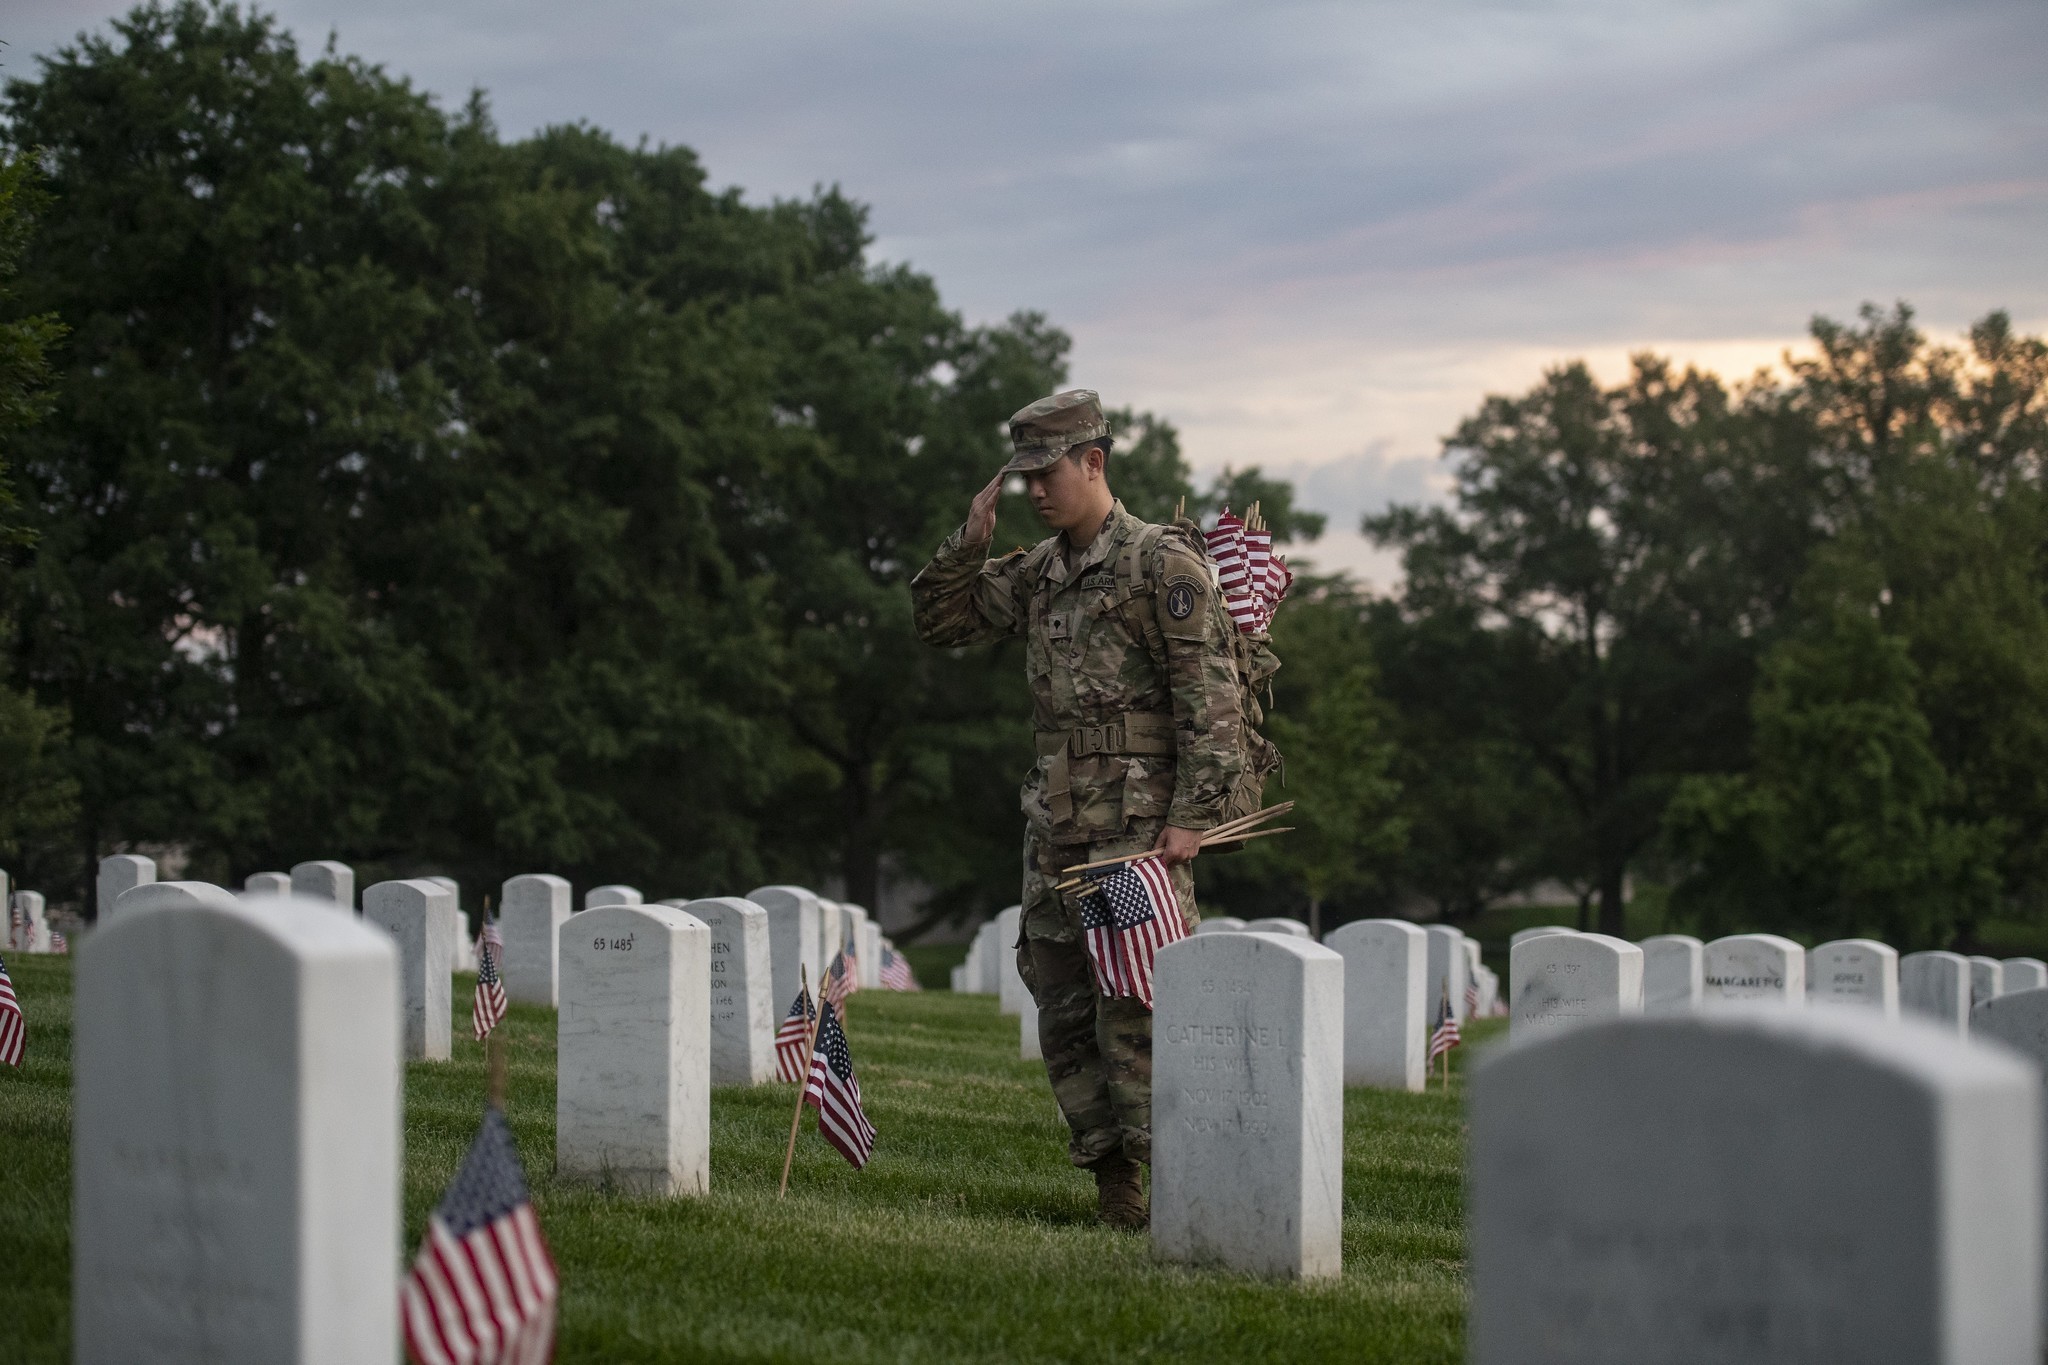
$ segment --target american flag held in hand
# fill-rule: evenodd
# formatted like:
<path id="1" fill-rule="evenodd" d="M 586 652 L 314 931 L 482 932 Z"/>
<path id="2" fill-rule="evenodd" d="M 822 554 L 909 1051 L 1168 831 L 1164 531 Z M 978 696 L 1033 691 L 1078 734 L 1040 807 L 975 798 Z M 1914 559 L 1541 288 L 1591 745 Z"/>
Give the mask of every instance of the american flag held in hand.
<path id="1" fill-rule="evenodd" d="M 806 1078 L 804 1068 L 806 1051 L 815 1015 L 807 989 L 801 988 L 775 1037 L 778 1080 L 800 1085 Z"/>
<path id="2" fill-rule="evenodd" d="M 857 1169 L 864 1168 L 872 1151 L 876 1132 L 864 1113 L 860 1088 L 854 1072 L 846 1037 L 833 1004 L 828 999 L 822 1007 L 815 1052 L 802 1101 L 819 1112 L 819 1132 Z"/>
<path id="3" fill-rule="evenodd" d="M 25 1020 L 3 960 L 0 960 L 0 1062 L 19 1068 L 23 1056 L 25 1044 Z"/>
<path id="4" fill-rule="evenodd" d="M 1148 1010 L 1153 1007 L 1152 964 L 1158 950 L 1189 935 L 1169 871 L 1158 856 L 1141 857 L 1095 880 L 1096 886 L 1081 900 L 1081 919 L 1085 942 L 1100 994 L 1111 997 L 1125 996 L 1138 998 Z"/>
<path id="5" fill-rule="evenodd" d="M 485 923 L 478 941 L 478 969 L 473 1006 L 473 1026 L 476 1040 L 483 1041 L 507 1013 L 507 1000 L 499 969 L 503 951 L 502 937 L 497 922 L 489 917 L 487 907 Z"/>
<path id="6" fill-rule="evenodd" d="M 482 1126 L 454 1179 L 430 1218 L 420 1251 L 401 1287 L 401 1315 L 408 1356 L 421 1365 L 543 1365 L 552 1358 L 559 1284 L 555 1263 L 533 1210 L 510 1130 L 496 1106 L 487 1109 Z"/>

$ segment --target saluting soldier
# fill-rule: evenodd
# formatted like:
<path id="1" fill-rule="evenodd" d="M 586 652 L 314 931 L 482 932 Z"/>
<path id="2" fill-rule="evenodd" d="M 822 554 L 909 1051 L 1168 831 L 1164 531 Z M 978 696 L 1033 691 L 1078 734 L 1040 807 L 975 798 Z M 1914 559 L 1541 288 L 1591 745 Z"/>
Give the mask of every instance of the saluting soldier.
<path id="1" fill-rule="evenodd" d="M 1197 915 L 1190 866 L 1203 832 L 1258 800 L 1257 782 L 1278 758 L 1250 727 L 1239 637 L 1228 616 L 1199 529 L 1190 521 L 1153 525 L 1129 513 L 1110 491 L 1111 433 L 1096 392 L 1073 389 L 1033 402 L 1009 421 L 1013 457 L 974 498 L 965 521 L 911 584 L 919 634 L 929 644 L 949 647 L 1024 636 L 1038 757 L 1021 790 L 1026 821 L 1018 969 L 1037 1003 L 1042 1052 L 1054 1093 L 1071 1130 L 1070 1160 L 1096 1176 L 1101 1220 L 1114 1226 L 1143 1227 L 1148 1219 L 1140 1166 L 1150 1160 L 1151 1017 L 1137 999 L 1096 994 L 1076 904 L 1055 890 L 1064 868 L 1155 849 L 1167 865 L 1190 929 Z M 1035 508 L 1053 534 L 1032 549 L 988 557 L 1004 480 L 1022 474 Z"/>

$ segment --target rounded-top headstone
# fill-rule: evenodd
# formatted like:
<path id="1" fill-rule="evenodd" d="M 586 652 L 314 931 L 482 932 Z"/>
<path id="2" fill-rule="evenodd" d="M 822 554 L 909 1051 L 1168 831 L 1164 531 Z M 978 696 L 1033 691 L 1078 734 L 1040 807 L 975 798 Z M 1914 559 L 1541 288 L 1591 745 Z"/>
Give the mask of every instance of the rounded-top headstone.
<path id="1" fill-rule="evenodd" d="M 1477 1067 L 1471 1088 L 1468 1227 L 1472 1282 L 1467 1357 L 1477 1365 L 1630 1365 L 1640 1362 L 2035 1362 L 2040 1292 L 2039 1080 L 2019 1061 L 1916 1023 L 1881 1023 L 1849 1011 L 1747 1007 L 1599 1024 L 1493 1054 Z"/>
<path id="2" fill-rule="evenodd" d="M 97 895 L 96 910 L 103 917 L 114 907 L 121 895 L 132 888 L 154 882 L 157 878 L 157 870 L 153 860 L 145 856 L 133 854 L 116 854 L 101 859 L 98 865 L 96 885 Z"/>
<path id="3" fill-rule="evenodd" d="M 1454 1017 L 1462 1021 L 1467 1013 L 1464 995 L 1468 972 L 1468 965 L 1461 944 L 1466 935 L 1454 926 L 1433 924 L 1425 926 L 1429 950 L 1427 992 L 1427 1008 L 1433 1021 L 1441 1000 L 1447 997 Z"/>
<path id="4" fill-rule="evenodd" d="M 1995 998 L 2004 992 L 2003 964 L 2000 960 L 1986 956 L 1976 955 L 1969 957 L 1972 1008 Z"/>
<path id="5" fill-rule="evenodd" d="M 123 892 L 111 906 L 102 910 L 101 925 L 126 915 L 150 910 L 169 909 L 188 909 L 210 906 L 233 905 L 237 899 L 233 894 L 213 884 L 195 881 L 145 882 Z"/>
<path id="6" fill-rule="evenodd" d="M 1637 945 L 1607 935 L 1575 933 L 1534 937 L 1512 948 L 1510 964 L 1511 998 L 1510 1041 L 1521 1046 L 1574 1027 L 1642 1013 L 1644 953 Z"/>
<path id="7" fill-rule="evenodd" d="M 1346 1084 L 1419 1091 L 1425 1087 L 1428 1007 L 1425 1003 L 1427 971 L 1427 935 L 1419 926 L 1404 920 L 1382 918 L 1353 921 L 1329 932 L 1324 943 L 1344 959 L 1344 1077 Z"/>
<path id="8" fill-rule="evenodd" d="M 85 1365 L 149 1360 L 264 1365 L 284 1361 L 394 1361 L 398 1336 L 395 1275 L 401 1231 L 399 1010 L 396 953 L 388 936 L 347 916 L 318 913 L 289 897 L 213 900 L 183 909 L 123 914 L 79 944 L 74 1008 L 71 1233 L 73 1358 Z"/>
<path id="9" fill-rule="evenodd" d="M 1797 943 L 1782 936 L 1758 933 L 1727 936 L 1706 944 L 1703 957 L 1704 1003 L 1716 1005 L 1739 1001 L 1802 1007 L 1806 1004 L 1805 950 Z"/>
<path id="10" fill-rule="evenodd" d="M 1192 931 L 1196 934 L 1227 932 L 1239 932 L 1245 930 L 1247 926 L 1246 921 L 1237 917 L 1224 915 L 1204 917 Z"/>
<path id="11" fill-rule="evenodd" d="M 353 912 L 355 908 L 355 873 L 347 864 L 332 860 L 315 860 L 295 865 L 291 870 L 291 889 L 294 896 L 327 901 Z"/>
<path id="12" fill-rule="evenodd" d="M 1520 943 L 1529 939 L 1556 934 L 1574 933 L 1578 931 L 1565 926 L 1548 925 L 1526 928 L 1517 932 L 1510 936 L 1510 950 Z"/>
<path id="13" fill-rule="evenodd" d="M 710 928 L 693 915 L 671 907 L 610 905 L 585 910 L 560 926 L 561 971 L 557 1053 L 557 1172 L 565 1179 L 607 1181 L 634 1193 L 664 1195 L 708 1192 L 710 1128 Z"/>
<path id="14" fill-rule="evenodd" d="M 508 1001 L 552 1007 L 556 1006 L 558 982 L 558 933 L 573 911 L 572 888 L 567 880 L 553 874 L 523 874 L 507 879 L 501 886 L 499 911 L 500 933 L 504 946 L 503 979 Z"/>
<path id="15" fill-rule="evenodd" d="M 1285 917 L 1265 917 L 1247 922 L 1244 926 L 1244 932 L 1267 933 L 1277 933 L 1305 939 L 1311 938 L 1309 926 L 1301 921 Z"/>
<path id="16" fill-rule="evenodd" d="M 1821 944 L 1808 952 L 1807 961 L 1809 1002 L 1815 1005 L 1851 1005 L 1873 1009 L 1890 1019 L 1899 1015 L 1899 986 L 1898 953 L 1890 946 L 1871 939 L 1846 939 Z"/>
<path id="17" fill-rule="evenodd" d="M 644 903 L 644 897 L 638 889 L 624 884 L 607 884 L 591 888 L 585 892 L 583 907 L 587 910 L 609 905 L 640 905 Z"/>
<path id="18" fill-rule="evenodd" d="M 820 980 L 822 942 L 818 897 L 806 887 L 779 884 L 756 888 L 746 895 L 748 900 L 761 906 L 768 914 L 771 956 L 773 1012 L 778 1023 L 795 1001 L 801 981 L 805 981 L 814 996 Z"/>
<path id="19" fill-rule="evenodd" d="M 1692 936 L 1673 934 L 1650 937 L 1640 944 L 1644 958 L 1643 1013 L 1653 1015 L 1689 1013 L 1700 1006 L 1703 996 L 1704 943 Z"/>
<path id="20" fill-rule="evenodd" d="M 1341 1273 L 1343 1169 L 1343 959 L 1328 948 L 1289 936 L 1248 933 L 1189 936 L 1161 949 L 1155 961 L 1154 1063 L 1151 1225 L 1155 1254 L 1172 1261 L 1211 1263 L 1256 1274 L 1302 1278 L 1334 1278 Z"/>
<path id="21" fill-rule="evenodd" d="M 682 907 L 710 930 L 709 971 L 712 1084 L 754 1085 L 775 1080 L 774 1033 L 777 1022 L 771 1000 L 771 957 L 767 911 L 751 901 L 737 896 L 693 900 Z"/>
<path id="22" fill-rule="evenodd" d="M 1902 1012 L 1934 1021 L 1947 1030 L 1967 1035 L 1971 1000 L 1969 961 L 1961 955 L 1945 951 L 1924 951 L 1906 955 L 1900 962 L 1900 995 Z"/>
<path id="23" fill-rule="evenodd" d="M 291 893 L 291 879 L 288 873 L 272 871 L 251 873 L 244 881 L 244 893 L 252 895 L 284 895 Z"/>
<path id="24" fill-rule="evenodd" d="M 2002 983 L 2006 994 L 2048 987 L 2048 962 L 2033 957 L 2017 957 L 2002 960 Z"/>
<path id="25" fill-rule="evenodd" d="M 364 892 L 362 918 L 391 935 L 399 950 L 404 1055 L 412 1059 L 447 1060 L 452 1056 L 451 975 L 455 968 L 456 912 L 453 892 L 429 879 L 408 879 L 375 883 Z"/>

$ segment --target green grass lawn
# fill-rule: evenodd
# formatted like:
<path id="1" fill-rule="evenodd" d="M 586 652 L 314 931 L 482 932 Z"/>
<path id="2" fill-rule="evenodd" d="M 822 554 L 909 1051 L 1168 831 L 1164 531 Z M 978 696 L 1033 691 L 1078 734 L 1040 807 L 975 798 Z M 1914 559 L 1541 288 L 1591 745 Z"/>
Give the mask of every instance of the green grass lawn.
<path id="1" fill-rule="evenodd" d="M 1460 1359 L 1464 1296 L 1459 1075 L 1447 1096 L 1349 1092 L 1346 1105 L 1344 1278 L 1309 1288 L 1154 1263 L 1147 1238 L 1093 1225 L 1093 1182 L 1064 1163 L 1065 1132 L 1038 1064 L 1016 1061 L 1017 1025 L 990 998 L 869 992 L 852 1000 L 848 1031 L 879 1145 L 868 1169 L 856 1173 L 805 1124 L 787 1200 L 775 1196 L 794 1088 L 719 1089 L 713 1099 L 712 1193 L 706 1198 L 648 1202 L 553 1180 L 554 1014 L 516 1007 L 510 1021 L 510 1116 L 564 1280 L 560 1361 L 1071 1361 L 1166 1358 L 1450 1362 Z M 31 1026 L 25 1068 L 0 1077 L 0 1363 L 68 1358 L 70 961 L 60 958 L 13 958 L 9 964 Z M 467 983 L 457 991 L 458 1042 L 452 1063 L 412 1064 L 407 1080 L 405 1226 L 407 1256 L 475 1130 L 485 1081 L 481 1048 L 466 1039 Z M 1467 1034 L 1484 1039 L 1502 1026 L 1488 1021 Z"/>

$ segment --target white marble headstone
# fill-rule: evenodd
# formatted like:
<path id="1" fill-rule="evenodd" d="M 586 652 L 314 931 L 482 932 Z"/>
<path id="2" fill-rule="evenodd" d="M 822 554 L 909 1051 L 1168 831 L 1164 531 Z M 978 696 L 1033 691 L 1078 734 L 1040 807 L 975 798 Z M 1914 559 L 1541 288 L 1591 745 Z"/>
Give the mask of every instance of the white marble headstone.
<path id="1" fill-rule="evenodd" d="M 998 990 L 1000 1011 L 1005 1014 L 1022 1014 L 1024 999 L 1028 994 L 1017 964 L 1016 944 L 1018 940 L 1022 906 L 1014 906 L 1001 911 L 997 919 L 992 943 L 998 966 Z"/>
<path id="2" fill-rule="evenodd" d="M 1427 972 L 1427 935 L 1418 925 L 1399 919 L 1366 919 L 1345 924 L 1326 935 L 1325 944 L 1343 958 L 1345 1012 L 1343 1062 L 1345 1084 L 1422 1091 L 1426 1081 L 1426 1050 L 1430 1007 L 1425 1004 Z"/>
<path id="3" fill-rule="evenodd" d="M 1344 959 L 1324 946 L 1280 935 L 1245 933 L 1187 937 L 1165 947 L 1155 959 L 1154 1065 L 1151 1229 L 1155 1254 L 1165 1260 L 1216 1265 L 1261 1275 L 1318 1279 L 1342 1274 Z"/>
<path id="4" fill-rule="evenodd" d="M 117 854 L 102 858 L 98 863 L 96 913 L 104 917 L 116 904 L 121 894 L 135 887 L 156 882 L 157 870 L 153 859 L 137 854 Z"/>
<path id="5" fill-rule="evenodd" d="M 463 911 L 460 886 L 458 880 L 442 875 L 433 875 L 421 879 L 441 887 L 450 893 L 453 914 L 442 921 L 451 934 L 450 951 L 454 971 L 474 973 L 478 968 L 474 939 L 470 932 L 467 917 Z"/>
<path id="6" fill-rule="evenodd" d="M 53 948 L 51 929 L 47 915 L 44 896 L 40 892 L 28 891 L 13 892 L 13 899 L 27 917 L 30 925 L 29 952 L 41 954 L 51 952 Z"/>
<path id="7" fill-rule="evenodd" d="M 1286 917 L 1265 917 L 1248 921 L 1244 926 L 1244 932 L 1275 933 L 1306 939 L 1311 938 L 1309 926 L 1302 921 Z"/>
<path id="8" fill-rule="evenodd" d="M 1529 939 L 1554 934 L 1560 934 L 1576 932 L 1576 930 L 1565 926 L 1549 925 L 1528 928 L 1515 932 L 1510 938 L 1510 953 L 1513 947 Z"/>
<path id="9" fill-rule="evenodd" d="M 1848 939 L 1824 943 L 1808 951 L 1807 960 L 1809 1003 L 1816 1005 L 1852 1005 L 1875 1009 L 1887 1018 L 1899 1017 L 1899 986 L 1898 953 L 1890 946 L 1871 939 Z"/>
<path id="10" fill-rule="evenodd" d="M 1195 926 L 1193 933 L 1197 934 L 1227 932 L 1240 932 L 1246 929 L 1246 921 L 1238 917 L 1223 915 L 1205 917 Z"/>
<path id="11" fill-rule="evenodd" d="M 2002 960 L 2002 986 L 2006 994 L 2048 987 L 2048 963 L 2033 957 L 2016 957 Z"/>
<path id="12" fill-rule="evenodd" d="M 1644 952 L 1639 946 L 1607 935 L 1574 933 L 1533 937 L 1510 949 L 1510 1040 L 1520 1047 L 1587 1024 L 1643 1013 Z"/>
<path id="13" fill-rule="evenodd" d="M 2003 992 L 2003 964 L 2000 960 L 1986 956 L 1969 956 L 1972 1008 L 1995 998 Z"/>
<path id="14" fill-rule="evenodd" d="M 606 884 L 587 889 L 584 898 L 584 910 L 610 905 L 640 905 L 644 903 L 644 896 L 637 888 L 622 884 Z"/>
<path id="15" fill-rule="evenodd" d="M 1800 1007 L 1806 1005 L 1805 950 L 1796 942 L 1776 935 L 1756 933 L 1727 936 L 1705 944 L 1703 959 L 1703 1001 L 1710 1006 L 1742 1001 Z"/>
<path id="16" fill-rule="evenodd" d="M 709 928 L 693 915 L 671 907 L 606 905 L 574 915 L 560 930 L 560 999 L 558 1021 L 556 1167 L 561 1178 L 613 1184 L 634 1194 L 705 1194 L 709 1186 L 710 1092 Z"/>
<path id="17" fill-rule="evenodd" d="M 389 933 L 398 946 L 404 1056 L 410 1059 L 447 1060 L 452 1054 L 452 979 L 455 911 L 453 893 L 431 881 L 421 879 L 380 882 L 364 890 L 362 918 Z"/>
<path id="18" fill-rule="evenodd" d="M 768 915 L 772 971 L 773 1018 L 779 1023 L 795 1001 L 801 980 L 807 981 L 814 997 L 820 980 L 822 942 L 818 898 L 806 888 L 790 885 L 770 885 L 751 890 L 745 898 L 763 907 Z"/>
<path id="19" fill-rule="evenodd" d="M 1467 960 L 1461 945 L 1465 935 L 1453 926 L 1433 924 L 1425 926 L 1429 950 L 1426 990 L 1426 1008 L 1432 1021 L 1437 1017 L 1440 999 L 1447 995 L 1454 1017 L 1463 1022 L 1467 1013 L 1464 994 L 1467 977 Z"/>
<path id="20" fill-rule="evenodd" d="M 1495 1054 L 1476 1068 L 1470 1106 L 1468 1359 L 1476 1365 L 1801 1365 L 1821 1361 L 2031 1364 L 2039 1359 L 2041 1209 L 2038 1081 L 2023 1064 L 1916 1023 L 1886 1023 L 1849 1009 L 1788 1011 L 1754 1005 L 1589 1026 Z"/>
<path id="21" fill-rule="evenodd" d="M 1650 937 L 1641 943 L 1644 959 L 1643 1012 L 1650 1015 L 1684 1014 L 1699 1008 L 1703 998 L 1704 943 L 1692 936 L 1674 934 Z"/>
<path id="22" fill-rule="evenodd" d="M 509 878 L 501 885 L 499 913 L 501 937 L 504 943 L 503 981 L 509 1001 L 553 1008 L 557 1004 L 559 932 L 572 913 L 572 888 L 566 880 L 553 874 L 523 874 Z"/>
<path id="23" fill-rule="evenodd" d="M 1005 956 L 1010 956 L 1014 966 L 1014 954 L 1006 954 L 1006 949 L 1015 942 L 1014 936 L 1005 940 L 1000 913 L 997 918 L 984 923 L 979 936 L 982 947 L 981 956 L 977 959 L 979 974 L 976 988 L 981 993 L 1000 997 Z"/>
<path id="24" fill-rule="evenodd" d="M 880 978 L 883 947 L 883 937 L 879 925 L 870 918 L 861 924 L 858 930 L 861 939 L 859 951 L 863 987 L 880 989 L 882 983 Z"/>
<path id="25" fill-rule="evenodd" d="M 1043 1058 L 1039 1028 L 1039 1012 L 1034 998 L 1026 990 L 1020 1013 L 1020 1050 L 1019 1055 L 1021 1060 L 1036 1060 Z"/>
<path id="26" fill-rule="evenodd" d="M 351 912 L 355 911 L 355 873 L 349 865 L 333 860 L 314 860 L 295 865 L 290 872 L 292 894 L 298 898 L 329 902 Z"/>
<path id="27" fill-rule="evenodd" d="M 108 907 L 102 907 L 101 926 L 130 914 L 157 909 L 188 909 L 206 906 L 220 907 L 234 904 L 237 898 L 225 889 L 209 883 L 193 881 L 144 882 L 124 892 Z"/>
<path id="28" fill-rule="evenodd" d="M 2012 1049 L 2028 1059 L 2044 1077 L 2044 1124 L 2048 1124 L 2048 988 L 2030 987 L 2015 991 L 2010 989 L 1995 999 L 1972 1009 L 1969 1026 L 1972 1039 L 1992 1041 Z M 2048 1289 L 2044 1289 L 2043 1303 L 2044 1321 L 2048 1321 Z M 2044 1207 L 2048 1207 L 2048 1174 L 2044 1174 Z M 2044 1132 L 2044 1153 L 2048 1153 L 2048 1132 Z M 2044 1266 L 2044 1275 L 2048 1275 L 2048 1266 Z"/>
<path id="29" fill-rule="evenodd" d="M 390 1365 L 399 1358 L 396 1280 L 400 1263 L 400 1050 L 396 953 L 388 937 L 369 926 L 280 898 L 198 903 L 175 912 L 130 913 L 101 928 L 79 945 L 74 1010 L 72 1121 L 72 1357 L 82 1365 L 178 1362 L 188 1365 Z"/>
<path id="30" fill-rule="evenodd" d="M 723 897 L 695 900 L 682 907 L 710 930 L 709 963 L 711 1066 L 711 1083 L 749 1085 L 769 1083 L 775 1079 L 773 1038 L 778 1019 L 770 998 L 772 978 L 767 911 L 744 898 Z"/>
<path id="31" fill-rule="evenodd" d="M 1949 1031 L 1966 1036 L 1971 1005 L 1970 968 L 1968 960 L 1959 954 L 1943 951 L 1924 951 L 1906 955 L 1900 962 L 1900 995 L 1902 1012 L 1933 1021 Z"/>
<path id="32" fill-rule="evenodd" d="M 291 893 L 292 885 L 290 874 L 283 872 L 269 871 L 250 874 L 244 881 L 244 893 L 252 895 L 285 895 Z"/>

